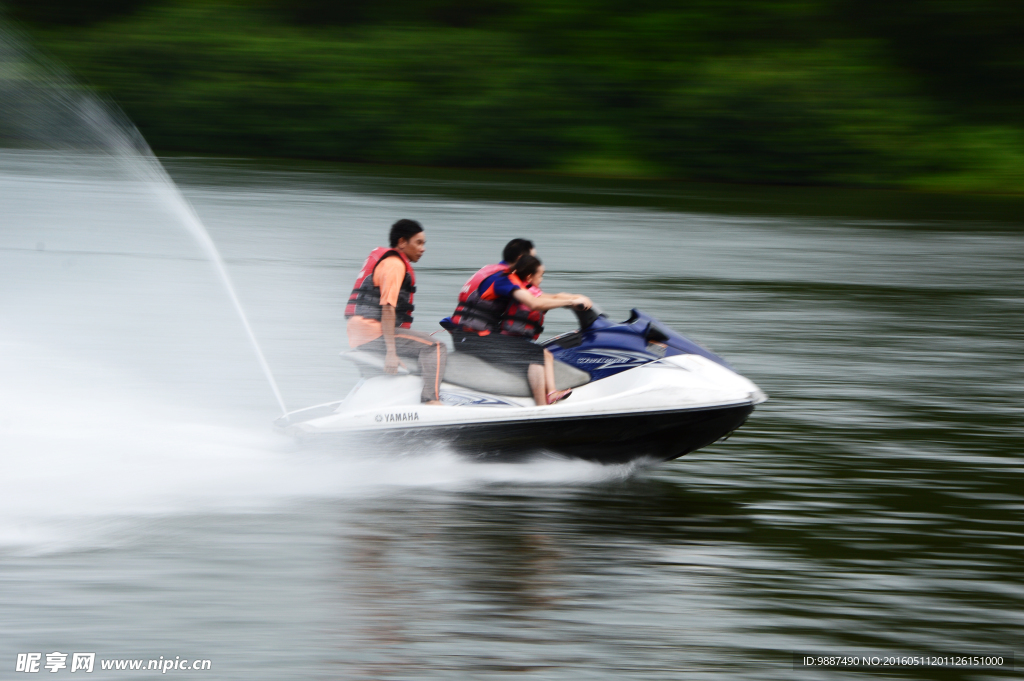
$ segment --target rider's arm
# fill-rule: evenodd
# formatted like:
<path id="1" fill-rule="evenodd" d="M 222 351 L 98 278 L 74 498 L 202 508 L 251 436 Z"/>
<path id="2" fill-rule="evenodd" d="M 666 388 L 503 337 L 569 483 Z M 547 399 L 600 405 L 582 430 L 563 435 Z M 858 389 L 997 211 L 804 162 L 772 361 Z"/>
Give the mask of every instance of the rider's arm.
<path id="1" fill-rule="evenodd" d="M 576 305 L 580 305 L 586 308 L 590 308 L 592 304 L 589 297 L 569 294 L 560 294 L 556 296 L 544 294 L 536 297 L 526 290 L 519 288 L 511 293 L 516 301 L 532 310 L 545 311 L 557 308 Z"/>
<path id="2" fill-rule="evenodd" d="M 396 372 L 401 363 L 397 355 L 395 344 L 396 322 L 396 308 L 401 285 L 405 275 L 405 266 L 399 258 L 395 257 L 383 259 L 374 274 L 374 283 L 381 288 L 381 329 L 386 348 L 385 363 L 385 372 L 390 374 Z"/>
<path id="3" fill-rule="evenodd" d="M 381 328 L 386 348 L 385 363 L 385 373 L 396 373 L 400 361 L 397 355 L 395 343 L 395 329 L 396 311 L 394 306 L 386 304 L 381 306 Z"/>
<path id="4" fill-rule="evenodd" d="M 382 305 L 381 316 L 381 327 L 387 353 L 392 354 L 396 352 L 395 345 L 395 327 L 396 313 L 394 305 Z"/>

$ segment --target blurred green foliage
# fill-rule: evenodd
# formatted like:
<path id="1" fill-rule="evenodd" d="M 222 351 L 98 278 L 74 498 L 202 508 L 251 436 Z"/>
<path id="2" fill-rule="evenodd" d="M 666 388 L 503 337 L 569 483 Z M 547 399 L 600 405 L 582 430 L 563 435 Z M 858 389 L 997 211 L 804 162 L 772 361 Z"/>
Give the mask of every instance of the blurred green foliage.
<path id="1" fill-rule="evenodd" d="M 736 182 L 876 185 L 983 191 L 1022 191 L 1024 179 L 1024 4 L 991 0 L 778 0 L 697 0 L 673 3 L 648 0 L 111 0 L 16 0 L 7 4 L 41 44 L 87 82 L 119 103 L 157 150 L 428 165 L 515 168 L 630 176 L 665 176 Z"/>

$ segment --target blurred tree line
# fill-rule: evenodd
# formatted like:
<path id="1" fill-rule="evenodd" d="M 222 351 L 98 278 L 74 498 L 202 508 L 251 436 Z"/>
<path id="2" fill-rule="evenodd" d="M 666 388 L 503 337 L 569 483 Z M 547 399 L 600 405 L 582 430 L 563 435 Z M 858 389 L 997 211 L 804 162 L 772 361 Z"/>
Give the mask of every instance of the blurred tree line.
<path id="1" fill-rule="evenodd" d="M 989 191 L 1022 191 L 1024 180 L 1024 2 L 1009 0 L 679 0 L 91 0 L 6 0 L 7 12 L 25 25 L 43 48 L 65 62 L 80 78 L 117 101 L 158 151 L 342 160 L 397 164 L 519 168 L 630 176 L 664 176 L 738 182 L 877 185 Z"/>

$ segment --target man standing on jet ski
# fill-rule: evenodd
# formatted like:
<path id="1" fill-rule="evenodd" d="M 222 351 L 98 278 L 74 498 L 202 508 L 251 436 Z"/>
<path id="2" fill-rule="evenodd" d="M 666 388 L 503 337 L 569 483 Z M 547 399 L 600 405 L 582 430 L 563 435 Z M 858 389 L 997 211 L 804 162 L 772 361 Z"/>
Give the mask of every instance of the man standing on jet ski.
<path id="1" fill-rule="evenodd" d="M 345 311 L 349 344 L 362 350 L 385 354 L 384 371 L 393 375 L 401 363 L 400 357 L 414 358 L 418 360 L 423 380 L 422 403 L 440 404 L 439 388 L 444 375 L 447 356 L 447 347 L 424 333 L 411 330 L 414 294 L 416 290 L 413 263 L 419 261 L 425 251 L 425 232 L 418 221 L 402 219 L 392 225 L 389 236 L 390 248 L 378 247 L 371 252 L 361 269 L 351 293 Z"/>
<path id="2" fill-rule="evenodd" d="M 554 295 L 544 294 L 538 289 L 530 290 L 533 282 L 543 276 L 542 265 L 538 259 L 528 254 L 520 256 L 509 270 L 499 271 L 484 277 L 476 287 L 465 296 L 461 295 L 459 303 L 453 315 L 442 323 L 453 335 L 456 349 L 474 354 L 486 361 L 505 366 L 518 371 L 525 370 L 536 405 L 548 405 L 567 397 L 570 391 L 556 391 L 553 374 L 553 357 L 541 346 L 534 343 L 527 336 L 536 337 L 525 328 L 520 333 L 516 326 L 507 324 L 509 310 L 524 308 L 531 311 L 543 312 L 551 309 L 578 305 L 589 309 L 592 304 L 589 298 L 577 294 L 561 293 Z M 502 333 L 503 322 L 507 332 Z"/>

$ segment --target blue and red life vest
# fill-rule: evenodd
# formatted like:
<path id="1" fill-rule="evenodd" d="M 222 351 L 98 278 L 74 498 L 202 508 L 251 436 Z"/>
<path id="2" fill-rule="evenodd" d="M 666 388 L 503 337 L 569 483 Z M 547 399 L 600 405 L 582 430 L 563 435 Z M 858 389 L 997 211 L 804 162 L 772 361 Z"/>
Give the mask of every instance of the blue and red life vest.
<path id="1" fill-rule="evenodd" d="M 507 265 L 499 263 L 485 266 L 472 276 L 460 290 L 457 306 L 449 321 L 464 332 L 486 335 L 499 331 L 502 317 L 507 306 L 507 300 L 503 298 L 486 299 L 482 297 L 484 293 L 479 286 L 488 278 L 495 274 L 507 271 Z"/>
<path id="2" fill-rule="evenodd" d="M 543 330 L 544 312 L 531 310 L 515 300 L 502 297 L 488 296 L 486 290 L 481 290 L 484 281 L 495 274 L 501 273 L 509 269 L 503 264 L 493 264 L 482 268 L 467 281 L 460 292 L 458 306 L 448 321 L 463 331 L 483 335 L 498 332 L 506 335 L 523 336 L 536 339 Z M 527 286 L 514 274 L 509 274 L 509 280 L 536 296 L 542 295 L 541 290 L 533 286 Z"/>
<path id="3" fill-rule="evenodd" d="M 412 313 L 414 309 L 415 273 L 411 263 L 405 254 L 395 248 L 379 247 L 371 252 L 360 270 L 345 308 L 345 318 L 357 315 L 370 319 L 382 320 L 381 289 L 373 283 L 373 274 L 377 266 L 387 257 L 400 257 L 404 264 L 406 273 L 401 285 L 396 307 L 396 325 L 408 329 L 413 321 Z"/>

